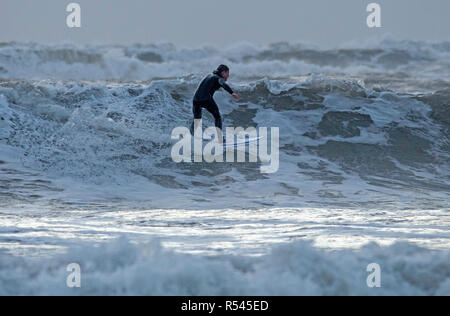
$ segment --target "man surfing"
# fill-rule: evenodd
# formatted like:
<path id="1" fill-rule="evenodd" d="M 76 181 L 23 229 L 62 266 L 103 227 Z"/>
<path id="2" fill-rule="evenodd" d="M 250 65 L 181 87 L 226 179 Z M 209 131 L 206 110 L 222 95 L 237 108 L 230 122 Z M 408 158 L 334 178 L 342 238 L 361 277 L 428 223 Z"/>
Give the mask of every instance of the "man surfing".
<path id="1" fill-rule="evenodd" d="M 239 97 L 226 82 L 230 75 L 228 66 L 222 64 L 211 74 L 210 74 L 203 79 L 198 87 L 193 100 L 193 107 L 194 121 L 191 126 L 191 134 L 194 135 L 194 132 L 197 128 L 202 117 L 202 108 L 204 108 L 212 114 L 215 120 L 215 125 L 217 129 L 217 133 L 219 142 L 223 143 L 222 130 L 222 118 L 218 107 L 213 98 L 214 93 L 221 88 L 224 88 L 228 93 L 232 95 L 234 99 L 239 100 Z"/>

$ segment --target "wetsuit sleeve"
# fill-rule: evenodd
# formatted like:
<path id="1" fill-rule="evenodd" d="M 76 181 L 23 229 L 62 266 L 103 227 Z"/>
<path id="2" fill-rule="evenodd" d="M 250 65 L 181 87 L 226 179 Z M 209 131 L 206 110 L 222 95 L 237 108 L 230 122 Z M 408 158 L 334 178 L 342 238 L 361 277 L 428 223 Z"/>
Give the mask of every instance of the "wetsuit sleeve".
<path id="1" fill-rule="evenodd" d="M 218 83 L 219 81 L 220 86 L 224 88 L 228 93 L 232 94 L 234 93 L 230 86 L 227 84 L 226 83 L 224 79 L 223 78 L 219 78 Z"/>

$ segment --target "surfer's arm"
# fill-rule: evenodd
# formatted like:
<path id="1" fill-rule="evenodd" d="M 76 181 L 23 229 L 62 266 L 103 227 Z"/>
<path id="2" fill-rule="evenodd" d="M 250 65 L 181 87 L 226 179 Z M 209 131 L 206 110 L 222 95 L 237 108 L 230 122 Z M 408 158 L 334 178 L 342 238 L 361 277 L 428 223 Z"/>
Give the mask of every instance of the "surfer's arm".
<path id="1" fill-rule="evenodd" d="M 224 88 L 229 94 L 233 95 L 234 93 L 230 86 L 227 84 L 223 78 L 219 78 L 218 83 L 219 81 L 220 86 Z"/>

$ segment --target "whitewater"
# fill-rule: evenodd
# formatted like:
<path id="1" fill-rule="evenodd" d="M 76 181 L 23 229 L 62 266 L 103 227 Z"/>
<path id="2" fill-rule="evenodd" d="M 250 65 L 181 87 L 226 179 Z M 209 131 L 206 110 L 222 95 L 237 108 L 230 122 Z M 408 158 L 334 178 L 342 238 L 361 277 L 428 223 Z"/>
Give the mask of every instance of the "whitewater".
<path id="1" fill-rule="evenodd" d="M 0 43 L 0 294 L 63 295 L 390 295 L 450 295 L 450 43 L 396 41 L 388 38 L 364 44 L 351 44 L 327 50 L 301 43 L 276 43 L 264 46 L 244 42 L 221 48 L 210 46 L 191 48 L 171 44 L 99 45 Z M 279 127 L 279 170 L 272 174 L 260 173 L 260 163 L 174 163 L 171 158 L 173 128 L 190 125 L 192 117 L 192 98 L 201 78 L 223 63 L 231 66 L 230 84 L 242 99 L 234 101 L 223 91 L 215 95 L 225 126 Z M 67 263 L 76 262 L 82 267 L 83 286 L 76 290 L 66 287 Z M 367 264 L 378 263 L 382 270 L 382 288 L 373 289 L 366 286 Z M 214 126 L 214 119 L 205 113 L 203 125 Z"/>

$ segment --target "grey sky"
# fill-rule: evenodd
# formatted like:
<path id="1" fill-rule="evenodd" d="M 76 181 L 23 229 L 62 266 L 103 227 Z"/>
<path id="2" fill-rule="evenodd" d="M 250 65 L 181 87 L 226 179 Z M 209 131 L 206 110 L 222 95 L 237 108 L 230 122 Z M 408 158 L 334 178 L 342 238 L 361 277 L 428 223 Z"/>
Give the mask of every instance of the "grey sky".
<path id="1" fill-rule="evenodd" d="M 259 44 L 264 44 L 282 41 L 304 42 L 327 46 L 335 46 L 351 40 L 359 40 L 376 37 L 388 34 L 397 39 L 405 39 L 439 41 L 450 40 L 450 0 L 268 0 L 38 0 L 1 0 L 0 9 L 0 42 L 17 41 L 53 43 L 62 41 L 80 43 L 115 43 L 120 44 L 162 42 L 169 42 L 189 46 L 194 46 L 203 44 L 228 45 L 238 41 L 246 41 Z M 382 10 L 382 29 L 369 29 L 366 24 L 366 5 L 372 2 L 380 3 Z M 78 29 L 69 29 L 65 23 L 67 14 L 65 8 L 71 1 L 81 4 L 82 14 L 82 27 Z"/>

